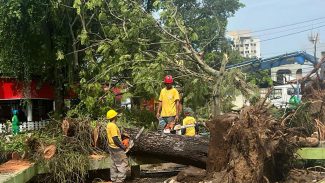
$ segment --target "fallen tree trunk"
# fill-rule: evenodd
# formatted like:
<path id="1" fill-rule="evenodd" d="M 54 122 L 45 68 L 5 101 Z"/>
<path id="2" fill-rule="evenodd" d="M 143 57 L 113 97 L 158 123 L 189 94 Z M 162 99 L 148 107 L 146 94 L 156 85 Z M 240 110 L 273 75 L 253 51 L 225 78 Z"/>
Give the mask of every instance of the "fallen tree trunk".
<path id="1" fill-rule="evenodd" d="M 139 155 L 149 154 L 160 159 L 163 159 L 174 162 L 179 163 L 201 167 L 205 167 L 207 159 L 208 147 L 209 139 L 206 137 L 189 137 L 171 134 L 166 135 L 162 135 L 156 132 L 143 132 L 140 136 L 135 142 L 135 146 L 133 148 L 131 152 L 132 153 Z M 130 129 L 125 130 L 134 138 L 138 132 L 138 130 Z"/>

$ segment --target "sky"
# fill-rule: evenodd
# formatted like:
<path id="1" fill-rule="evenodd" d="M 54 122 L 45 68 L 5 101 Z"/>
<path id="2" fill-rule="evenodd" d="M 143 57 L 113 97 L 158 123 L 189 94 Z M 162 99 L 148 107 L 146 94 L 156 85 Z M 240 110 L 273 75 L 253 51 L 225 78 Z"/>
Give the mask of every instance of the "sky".
<path id="1" fill-rule="evenodd" d="M 317 45 L 318 48 L 317 55 L 320 56 L 320 51 L 325 51 L 325 14 L 323 10 L 325 6 L 325 0 L 240 0 L 246 6 L 237 11 L 235 15 L 228 20 L 228 31 L 241 30 L 251 30 L 253 35 L 257 37 L 261 40 L 261 56 L 264 58 L 297 51 L 305 51 L 311 54 L 314 54 L 313 45 L 308 38 L 311 34 L 319 33 L 319 41 Z M 292 34 L 294 33 L 298 33 L 293 35 L 287 36 L 287 34 Z M 262 31 L 259 30 L 271 29 L 272 30 Z"/>

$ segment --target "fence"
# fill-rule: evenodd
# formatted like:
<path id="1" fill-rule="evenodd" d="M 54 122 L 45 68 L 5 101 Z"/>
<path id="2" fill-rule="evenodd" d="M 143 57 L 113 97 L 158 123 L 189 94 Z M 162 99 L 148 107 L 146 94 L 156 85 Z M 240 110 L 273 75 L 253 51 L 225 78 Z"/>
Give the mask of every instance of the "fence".
<path id="1" fill-rule="evenodd" d="M 20 132 L 23 132 L 37 130 L 44 128 L 45 126 L 49 124 L 50 121 L 48 120 L 44 120 L 40 121 L 26 122 L 20 122 L 19 128 Z M 11 133 L 11 128 L 7 129 L 6 125 L 4 124 L 0 124 L 0 134 L 3 133 Z"/>

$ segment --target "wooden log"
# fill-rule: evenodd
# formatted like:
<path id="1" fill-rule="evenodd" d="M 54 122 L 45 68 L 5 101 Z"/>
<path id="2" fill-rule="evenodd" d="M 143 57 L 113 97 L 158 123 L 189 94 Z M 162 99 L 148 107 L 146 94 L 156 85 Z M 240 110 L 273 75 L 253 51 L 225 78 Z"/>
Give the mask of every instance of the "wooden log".
<path id="1" fill-rule="evenodd" d="M 151 132 L 143 132 L 140 136 L 135 142 L 135 144 L 131 151 L 132 154 L 139 155 L 143 157 L 150 156 L 156 157 L 162 159 L 169 161 L 188 165 L 192 165 L 205 168 L 206 163 L 207 159 L 208 147 L 209 139 L 206 137 L 189 137 L 173 134 L 163 135 L 159 133 L 149 131 Z M 128 129 L 126 130 L 130 135 L 133 139 L 139 131 L 136 129 Z"/>

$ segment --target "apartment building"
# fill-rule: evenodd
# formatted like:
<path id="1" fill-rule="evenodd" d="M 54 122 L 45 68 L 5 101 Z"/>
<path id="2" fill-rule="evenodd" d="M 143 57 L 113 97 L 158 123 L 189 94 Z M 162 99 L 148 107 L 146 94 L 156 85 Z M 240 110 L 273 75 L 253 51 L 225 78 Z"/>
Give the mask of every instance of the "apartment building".
<path id="1" fill-rule="evenodd" d="M 256 38 L 251 35 L 251 31 L 247 30 L 241 30 L 239 31 L 229 31 L 227 34 L 227 35 L 230 39 L 232 43 L 232 46 L 234 50 L 238 50 L 241 56 L 248 58 L 259 58 L 261 57 L 260 44 L 260 39 Z"/>

